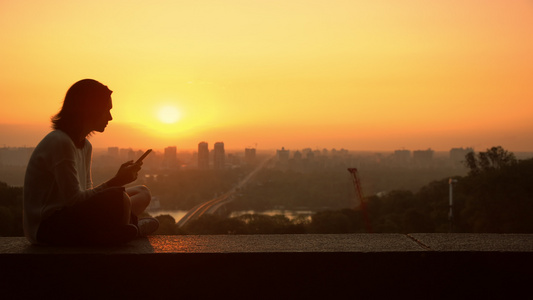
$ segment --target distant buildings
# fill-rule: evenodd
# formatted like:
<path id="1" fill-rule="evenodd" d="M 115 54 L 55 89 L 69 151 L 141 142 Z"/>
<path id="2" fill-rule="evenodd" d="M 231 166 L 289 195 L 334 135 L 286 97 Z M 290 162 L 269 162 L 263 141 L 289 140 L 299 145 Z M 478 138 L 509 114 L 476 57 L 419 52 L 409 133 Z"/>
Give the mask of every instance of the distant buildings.
<path id="1" fill-rule="evenodd" d="M 222 142 L 218 142 L 214 144 L 214 158 L 213 163 L 214 161 L 214 169 L 219 170 L 224 169 L 225 165 L 225 156 L 224 143 Z"/>
<path id="2" fill-rule="evenodd" d="M 301 152 L 297 150 L 297 151 L 294 152 L 293 155 L 294 160 L 299 161 L 301 161 L 302 157 L 302 153 Z"/>
<path id="3" fill-rule="evenodd" d="M 471 148 L 453 148 L 450 152 L 449 158 L 445 152 L 436 152 L 430 148 L 423 150 L 415 150 L 413 151 L 405 149 L 396 150 L 389 154 L 383 153 L 368 153 L 360 152 L 356 154 L 347 150 L 343 149 L 338 150 L 334 149 L 322 149 L 322 150 L 307 148 L 300 150 L 291 151 L 283 147 L 280 149 L 276 150 L 276 155 L 275 166 L 284 169 L 291 169 L 303 171 L 320 168 L 339 168 L 346 164 L 351 166 L 366 167 L 377 167 L 379 166 L 401 168 L 460 168 L 464 167 L 462 163 L 467 153 L 474 150 Z"/>
<path id="4" fill-rule="evenodd" d="M 277 157 L 280 162 L 288 162 L 290 153 L 290 150 L 286 150 L 283 146 L 281 150 L 277 150 Z"/>
<path id="5" fill-rule="evenodd" d="M 198 144 L 198 154 L 197 152 L 198 169 L 202 169 L 207 170 L 207 169 L 222 170 L 228 168 L 228 167 L 239 166 L 244 163 L 249 164 L 255 164 L 256 160 L 256 148 L 245 148 L 244 153 L 244 160 L 243 157 L 243 153 L 226 153 L 224 142 L 216 142 L 214 145 L 212 150 L 210 152 L 207 142 L 203 141 Z"/>
<path id="6" fill-rule="evenodd" d="M 453 165 L 462 165 L 465 160 L 465 156 L 470 152 L 474 152 L 473 148 L 464 148 L 460 147 L 462 148 L 452 148 L 450 151 L 450 159 Z"/>
<path id="7" fill-rule="evenodd" d="M 433 150 L 429 149 L 425 150 L 417 150 L 413 151 L 413 163 L 417 166 L 430 166 L 433 160 L 434 152 Z"/>
<path id="8" fill-rule="evenodd" d="M 462 167 L 465 160 L 465 156 L 470 152 L 474 152 L 473 148 L 459 148 L 452 148 L 449 152 L 449 159 L 441 153 L 437 158 L 433 149 L 421 150 L 416 150 L 412 152 L 408 150 L 395 150 L 391 157 L 391 164 L 397 166 L 403 166 L 422 167 L 435 166 L 435 164 L 446 165 L 454 167 Z"/>
<path id="9" fill-rule="evenodd" d="M 7 166 L 26 166 L 32 153 L 35 148 L 33 147 L 4 147 L 0 149 L 0 165 Z"/>
<path id="10" fill-rule="evenodd" d="M 108 153 L 107 151 L 108 156 L 114 159 L 118 159 L 119 157 L 119 148 L 117 147 L 108 147 Z"/>
<path id="11" fill-rule="evenodd" d="M 465 156 L 475 150 L 471 148 L 453 148 L 448 152 L 436 152 L 431 149 L 413 151 L 404 149 L 396 150 L 390 153 L 375 153 L 353 152 L 343 149 L 320 149 L 305 148 L 298 150 L 290 150 L 283 147 L 275 152 L 276 157 L 269 166 L 301 170 L 309 170 L 319 168 L 331 168 L 347 164 L 360 167 L 374 165 L 378 166 L 416 168 L 439 167 L 447 167 L 460 168 L 464 167 Z M 256 148 L 249 147 L 241 151 L 227 153 L 224 142 L 216 142 L 211 150 L 207 142 L 203 141 L 198 144 L 198 151 L 189 152 L 185 151 L 179 152 L 176 146 L 165 147 L 162 152 L 157 150 L 144 160 L 143 169 L 149 172 L 162 168 L 170 169 L 183 168 L 213 169 L 218 170 L 256 164 L 258 154 Z M 98 167 L 114 166 L 129 160 L 135 160 L 143 154 L 142 150 L 127 148 L 109 147 L 105 149 L 94 152 L 93 166 Z M 10 167 L 25 166 L 34 148 L 24 147 L 2 147 L 0 151 L 0 166 Z"/>
<path id="12" fill-rule="evenodd" d="M 198 168 L 201 169 L 208 169 L 209 167 L 209 154 L 208 143 L 206 142 L 200 142 L 198 145 Z"/>
<path id="13" fill-rule="evenodd" d="M 174 146 L 169 146 L 164 149 L 163 161 L 163 165 L 168 168 L 177 167 L 178 165 L 177 152 L 177 148 Z"/>
<path id="14" fill-rule="evenodd" d="M 403 166 L 409 164 L 411 161 L 411 151 L 409 150 L 395 150 L 393 156 L 393 160 L 394 164 Z"/>
<path id="15" fill-rule="evenodd" d="M 254 148 L 245 148 L 245 153 L 244 158 L 246 163 L 249 164 L 254 164 L 256 161 L 256 149 Z"/>

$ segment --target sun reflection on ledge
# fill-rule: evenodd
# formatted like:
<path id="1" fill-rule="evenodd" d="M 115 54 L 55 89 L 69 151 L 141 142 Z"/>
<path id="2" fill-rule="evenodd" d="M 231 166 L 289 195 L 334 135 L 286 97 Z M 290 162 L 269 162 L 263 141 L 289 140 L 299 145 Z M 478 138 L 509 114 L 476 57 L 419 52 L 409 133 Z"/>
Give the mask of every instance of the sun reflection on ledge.
<path id="1" fill-rule="evenodd" d="M 159 236 L 149 236 L 148 239 L 153 249 L 153 253 L 191 253 L 206 252 L 208 245 L 202 244 L 202 242 L 205 243 L 205 239 L 196 238 L 192 236 L 189 236 L 185 239 L 178 236 Z"/>

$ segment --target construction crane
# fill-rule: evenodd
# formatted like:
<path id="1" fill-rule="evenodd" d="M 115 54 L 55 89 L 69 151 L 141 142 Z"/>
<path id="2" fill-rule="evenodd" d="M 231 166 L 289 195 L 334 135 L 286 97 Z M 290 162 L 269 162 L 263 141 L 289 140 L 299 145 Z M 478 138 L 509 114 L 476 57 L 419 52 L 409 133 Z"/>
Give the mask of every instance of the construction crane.
<path id="1" fill-rule="evenodd" d="M 352 176 L 353 181 L 356 194 L 356 195 L 360 202 L 360 206 L 359 207 L 362 213 L 366 228 L 366 229 L 368 233 L 372 233 L 373 232 L 366 207 L 366 201 L 363 194 L 358 173 L 358 170 L 355 168 L 348 168 L 348 170 Z"/>

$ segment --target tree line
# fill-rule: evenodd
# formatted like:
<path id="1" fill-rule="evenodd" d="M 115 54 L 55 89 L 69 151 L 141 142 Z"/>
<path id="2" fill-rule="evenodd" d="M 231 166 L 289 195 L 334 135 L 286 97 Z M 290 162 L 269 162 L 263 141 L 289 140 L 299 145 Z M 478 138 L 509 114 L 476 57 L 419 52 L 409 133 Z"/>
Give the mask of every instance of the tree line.
<path id="1" fill-rule="evenodd" d="M 22 187 L 12 187 L 3 182 L 0 182 L 0 236 L 23 236 L 22 219 Z"/>

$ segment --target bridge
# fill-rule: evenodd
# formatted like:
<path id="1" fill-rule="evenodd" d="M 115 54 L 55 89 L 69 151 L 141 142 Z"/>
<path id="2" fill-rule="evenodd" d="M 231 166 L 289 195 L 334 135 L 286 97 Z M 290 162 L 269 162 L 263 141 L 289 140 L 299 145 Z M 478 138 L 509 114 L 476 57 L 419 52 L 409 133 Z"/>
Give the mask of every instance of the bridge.
<path id="1" fill-rule="evenodd" d="M 205 214 L 213 214 L 221 207 L 230 202 L 234 200 L 234 194 L 238 191 L 250 181 L 267 163 L 271 161 L 273 157 L 267 157 L 251 172 L 244 178 L 234 187 L 229 191 L 220 196 L 206 202 L 200 204 L 194 207 L 177 222 L 175 226 L 182 227 L 189 222 L 196 219 Z"/>

